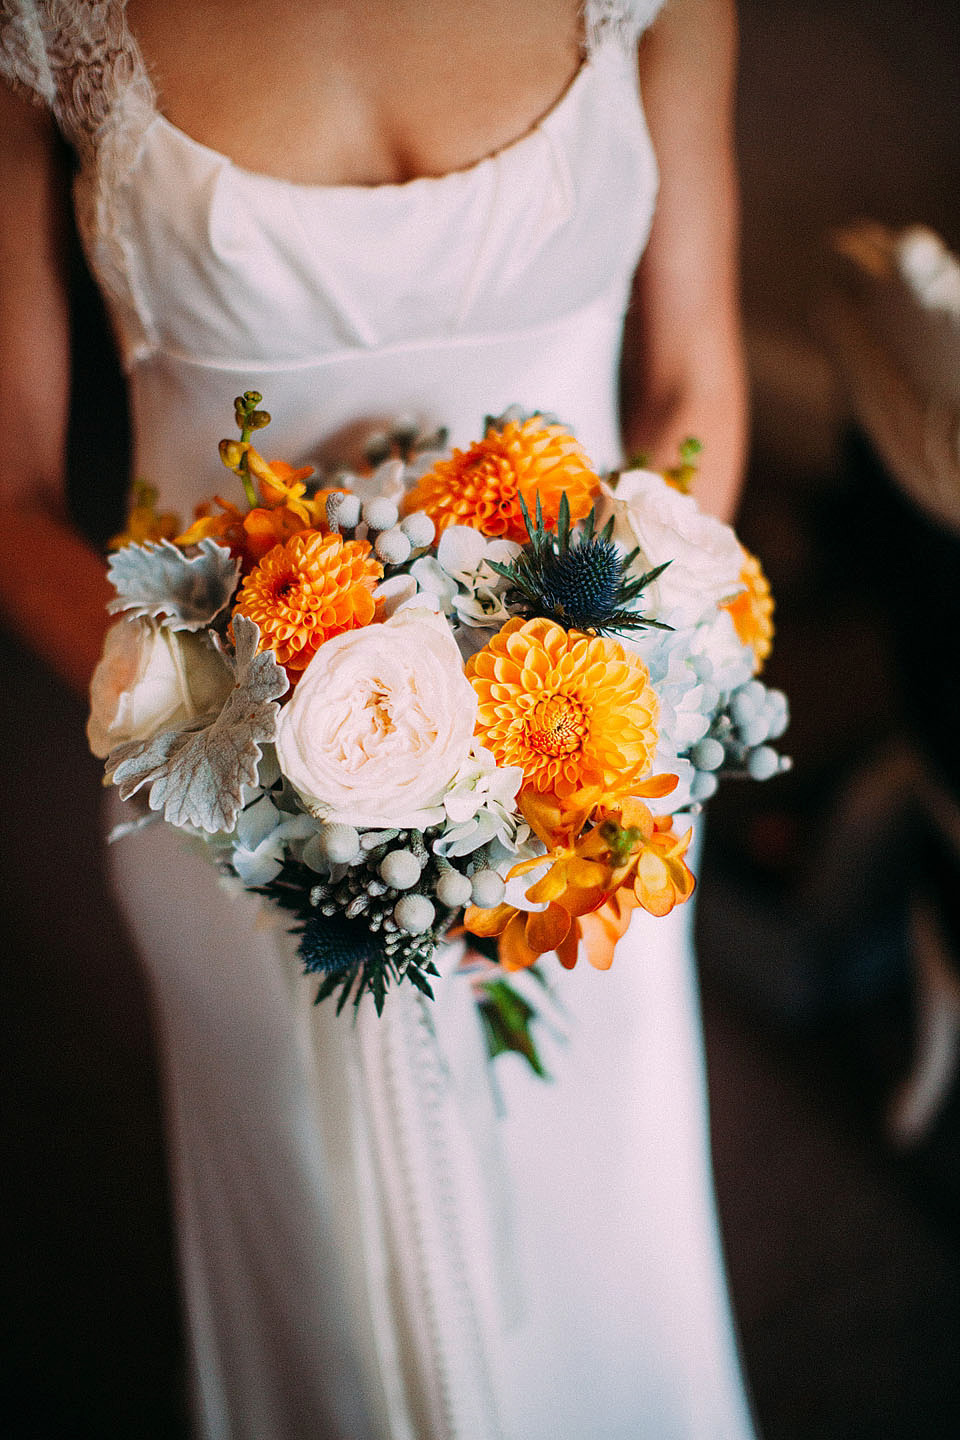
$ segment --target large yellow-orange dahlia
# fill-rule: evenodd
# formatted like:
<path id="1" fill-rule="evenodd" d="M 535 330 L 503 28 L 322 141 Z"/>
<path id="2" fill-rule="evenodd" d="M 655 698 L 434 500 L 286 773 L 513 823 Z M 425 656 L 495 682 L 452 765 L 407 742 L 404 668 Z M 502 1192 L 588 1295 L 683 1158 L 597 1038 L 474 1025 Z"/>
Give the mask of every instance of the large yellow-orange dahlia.
<path id="1" fill-rule="evenodd" d="M 466 672 L 479 698 L 476 733 L 501 766 L 520 766 L 525 786 L 566 799 L 585 788 L 596 787 L 605 799 L 633 794 L 652 762 L 657 740 L 658 701 L 645 665 L 615 641 L 567 630 L 542 617 L 525 621 L 516 617 L 466 663 Z"/>
<path id="2" fill-rule="evenodd" d="M 260 627 L 260 649 L 274 649 L 278 662 L 294 673 L 304 669 L 319 646 L 330 637 L 371 623 L 376 605 L 372 593 L 383 567 L 373 558 L 367 541 L 344 540 L 339 534 L 323 535 L 315 531 L 302 531 L 284 544 L 275 545 L 245 579 L 239 591 L 233 613 L 247 616 Z"/>
<path id="3" fill-rule="evenodd" d="M 451 459 L 439 461 L 406 497 L 404 511 L 424 510 L 434 522 L 439 533 L 454 524 L 472 527 L 487 535 L 525 543 L 528 537 L 520 506 L 521 497 L 534 518 L 538 495 L 546 528 L 555 530 L 561 497 L 566 492 L 573 522 L 587 516 L 599 482 L 584 451 L 570 432 L 558 425 L 545 425 L 538 416 L 522 424 L 511 420 L 500 429 L 491 427 L 484 438 L 463 451 L 455 449 Z"/>
<path id="4" fill-rule="evenodd" d="M 757 558 L 743 548 L 743 563 L 739 578 L 745 588 L 724 605 L 731 615 L 737 634 L 742 643 L 751 647 L 754 653 L 754 672 L 759 673 L 772 648 L 774 602 L 770 586 Z"/>

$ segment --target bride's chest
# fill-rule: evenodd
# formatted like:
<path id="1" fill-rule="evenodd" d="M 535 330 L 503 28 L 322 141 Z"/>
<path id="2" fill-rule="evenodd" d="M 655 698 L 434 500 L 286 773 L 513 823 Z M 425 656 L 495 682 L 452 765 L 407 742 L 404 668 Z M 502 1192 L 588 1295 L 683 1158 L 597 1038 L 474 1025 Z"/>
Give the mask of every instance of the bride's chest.
<path id="1" fill-rule="evenodd" d="M 467 7 L 447 0 L 321 0 L 274 0 L 270 7 L 239 0 L 127 0 L 126 22 L 151 76 L 161 113 L 184 133 L 249 170 L 307 185 L 380 185 L 461 170 L 519 139 L 553 108 L 576 74 L 583 52 L 578 0 L 473 0 Z"/>

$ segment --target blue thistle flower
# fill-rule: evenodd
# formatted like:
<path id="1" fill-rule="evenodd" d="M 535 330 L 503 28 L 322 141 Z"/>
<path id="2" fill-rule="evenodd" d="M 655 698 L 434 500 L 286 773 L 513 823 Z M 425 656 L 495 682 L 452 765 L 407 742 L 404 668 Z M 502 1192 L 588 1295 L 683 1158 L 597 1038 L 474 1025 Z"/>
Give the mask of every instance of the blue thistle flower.
<path id="1" fill-rule="evenodd" d="M 628 571 L 639 553 L 636 549 L 624 556 L 612 540 L 612 519 L 599 533 L 595 533 L 595 510 L 591 510 L 580 531 L 571 531 L 568 499 L 561 497 L 556 534 L 545 529 L 539 497 L 534 522 L 520 500 L 529 539 L 521 554 L 511 564 L 487 563 L 511 584 L 510 601 L 527 618 L 542 616 L 566 628 L 600 634 L 649 627 L 672 628 L 639 613 L 635 607 L 641 593 L 666 568 L 662 565 L 634 579 Z"/>
<path id="2" fill-rule="evenodd" d="M 332 916 L 314 915 L 307 920 L 300 937 L 298 948 L 306 973 L 321 974 L 329 976 L 342 975 L 369 960 L 382 958 L 382 945 L 379 935 L 371 931 L 364 922 L 347 919 L 341 912 Z"/>

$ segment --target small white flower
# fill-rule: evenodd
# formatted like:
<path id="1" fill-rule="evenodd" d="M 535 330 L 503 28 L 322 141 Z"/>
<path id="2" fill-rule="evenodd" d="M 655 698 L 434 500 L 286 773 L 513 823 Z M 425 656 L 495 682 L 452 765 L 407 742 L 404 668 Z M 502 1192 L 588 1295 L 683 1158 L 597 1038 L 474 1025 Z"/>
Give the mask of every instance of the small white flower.
<path id="1" fill-rule="evenodd" d="M 449 825 L 434 843 L 435 853 L 445 856 L 464 856 L 495 840 L 512 849 L 528 835 L 529 829 L 516 810 L 515 798 L 524 777 L 519 767 L 498 767 L 491 752 L 475 743 L 470 757 L 460 769 L 443 801 Z"/>
<path id="2" fill-rule="evenodd" d="M 382 581 L 374 590 L 373 595 L 380 611 L 385 619 L 389 619 L 400 611 L 412 607 L 437 611 L 442 609 L 437 595 L 427 590 L 418 590 L 417 580 L 410 574 L 399 574 Z"/>
<path id="3" fill-rule="evenodd" d="M 410 575 L 418 588 L 432 603 L 432 607 L 448 615 L 453 612 L 453 602 L 457 592 L 456 582 L 444 571 L 434 556 L 422 556 L 416 560 L 410 568 Z"/>
<path id="4" fill-rule="evenodd" d="M 351 490 L 360 500 L 362 505 L 369 501 L 389 500 L 399 507 L 405 492 L 406 468 L 402 460 L 392 458 L 384 461 L 375 468 L 371 474 L 365 476 L 350 474 L 348 483 Z"/>
<path id="5" fill-rule="evenodd" d="M 485 629 L 498 628 L 511 617 L 503 598 L 508 583 L 493 570 L 488 562 L 509 563 L 520 553 L 520 546 L 510 541 L 488 539 L 477 530 L 464 526 L 449 526 L 441 536 L 435 557 L 421 557 L 411 567 L 411 572 L 422 590 L 436 597 L 439 607 L 447 615 L 456 615 L 460 625 Z"/>

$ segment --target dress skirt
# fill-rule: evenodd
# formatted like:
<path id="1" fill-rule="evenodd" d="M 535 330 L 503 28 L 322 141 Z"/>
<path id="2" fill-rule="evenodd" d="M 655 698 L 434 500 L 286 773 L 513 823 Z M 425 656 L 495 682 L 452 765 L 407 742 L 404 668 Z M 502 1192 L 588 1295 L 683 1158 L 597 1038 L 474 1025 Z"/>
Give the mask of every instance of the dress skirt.
<path id="1" fill-rule="evenodd" d="M 518 1055 L 487 1062 L 468 976 L 457 970 L 460 948 L 444 947 L 434 1003 L 403 987 L 389 995 L 382 1019 L 366 1001 L 357 1017 L 312 1003 L 317 981 L 301 974 L 285 918 L 223 882 L 180 834 L 158 822 L 109 847 L 115 888 L 145 963 L 155 1006 L 196 1428 L 203 1440 L 293 1440 L 317 1436 L 372 1440 L 746 1440 L 753 1435 L 726 1292 L 711 1180 L 701 1032 L 692 957 L 690 904 L 661 920 L 638 913 L 609 971 L 552 969 L 541 1036 L 550 1079 L 538 1079 Z"/>

